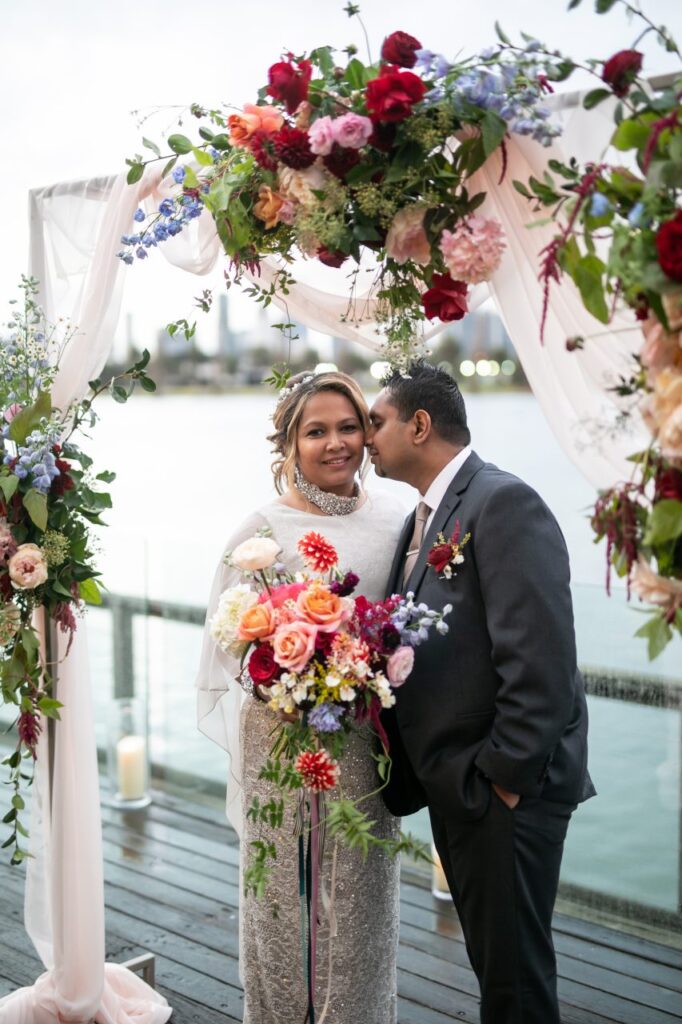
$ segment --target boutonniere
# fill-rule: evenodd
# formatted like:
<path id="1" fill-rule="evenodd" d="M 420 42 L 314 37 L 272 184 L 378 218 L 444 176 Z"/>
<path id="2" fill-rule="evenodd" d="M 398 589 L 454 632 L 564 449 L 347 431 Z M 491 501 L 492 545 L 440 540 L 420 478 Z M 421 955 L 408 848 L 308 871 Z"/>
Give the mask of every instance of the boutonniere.
<path id="1" fill-rule="evenodd" d="M 462 550 L 472 536 L 469 532 L 460 538 L 461 530 L 460 521 L 456 520 L 452 536 L 447 541 L 443 533 L 439 533 L 427 556 L 427 563 L 434 568 L 437 573 L 442 574 L 441 578 L 450 579 L 453 575 L 454 567 L 464 562 Z"/>

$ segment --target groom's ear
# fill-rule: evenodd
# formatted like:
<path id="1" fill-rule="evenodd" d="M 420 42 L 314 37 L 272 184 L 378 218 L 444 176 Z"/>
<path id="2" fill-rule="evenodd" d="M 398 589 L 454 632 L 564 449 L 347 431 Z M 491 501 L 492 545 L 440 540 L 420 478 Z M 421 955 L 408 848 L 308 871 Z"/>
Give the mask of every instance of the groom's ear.
<path id="1" fill-rule="evenodd" d="M 415 412 L 413 419 L 413 443 L 419 445 L 423 444 L 427 440 L 431 433 L 432 427 L 430 414 L 424 410 L 420 409 Z"/>

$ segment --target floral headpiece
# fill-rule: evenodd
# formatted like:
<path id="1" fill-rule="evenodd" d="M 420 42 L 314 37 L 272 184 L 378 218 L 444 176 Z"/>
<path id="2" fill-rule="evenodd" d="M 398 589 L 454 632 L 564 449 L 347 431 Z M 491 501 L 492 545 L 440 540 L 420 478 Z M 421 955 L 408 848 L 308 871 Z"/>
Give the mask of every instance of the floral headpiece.
<path id="1" fill-rule="evenodd" d="M 315 374 L 311 374 L 305 376 L 299 381 L 288 387 L 285 385 L 280 391 L 277 397 L 277 406 L 287 397 L 301 387 L 308 384 L 315 379 Z"/>

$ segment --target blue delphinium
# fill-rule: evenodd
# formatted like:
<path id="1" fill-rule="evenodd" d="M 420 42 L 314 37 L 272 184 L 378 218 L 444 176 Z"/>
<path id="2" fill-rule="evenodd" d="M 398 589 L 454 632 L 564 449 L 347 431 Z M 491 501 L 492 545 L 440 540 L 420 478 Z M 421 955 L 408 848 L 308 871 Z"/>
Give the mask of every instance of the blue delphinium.
<path id="1" fill-rule="evenodd" d="M 172 174 L 173 180 L 178 184 L 182 184 L 185 178 L 186 174 L 185 168 L 182 166 L 178 166 L 173 169 Z"/>
<path id="2" fill-rule="evenodd" d="M 612 210 L 612 205 L 608 198 L 600 192 L 596 192 L 592 195 L 591 199 L 589 212 L 592 217 L 600 218 L 606 215 Z"/>
<path id="3" fill-rule="evenodd" d="M 142 222 L 146 219 L 146 214 L 142 208 L 137 208 L 132 218 L 137 222 Z"/>
<path id="4" fill-rule="evenodd" d="M 59 476 L 60 472 L 56 465 L 56 459 L 52 449 L 58 440 L 58 434 L 46 434 L 41 431 L 35 431 L 28 435 L 25 444 L 17 447 L 16 463 L 11 471 L 20 479 L 30 477 L 32 486 L 37 490 L 45 494 L 49 491 L 54 479 Z M 4 457 L 4 464 L 8 465 L 16 458 L 7 452 Z"/>
<path id="5" fill-rule="evenodd" d="M 180 233 L 185 225 L 200 216 L 204 208 L 203 199 L 192 194 L 183 194 L 176 198 L 166 198 L 159 204 L 158 213 L 142 233 L 125 234 L 121 236 L 121 243 L 125 248 L 117 253 L 118 257 L 128 264 L 134 261 L 133 252 L 138 259 L 145 259 L 148 254 L 146 250 Z M 176 181 L 181 182 L 185 176 L 184 168 L 175 168 L 183 173 Z M 140 219 L 135 213 L 135 218 L 139 223 Z"/>
<path id="6" fill-rule="evenodd" d="M 342 706 L 324 703 L 318 705 L 309 712 L 308 717 L 308 724 L 319 733 L 331 733 L 339 731 L 341 728 L 340 720 L 346 711 Z"/>

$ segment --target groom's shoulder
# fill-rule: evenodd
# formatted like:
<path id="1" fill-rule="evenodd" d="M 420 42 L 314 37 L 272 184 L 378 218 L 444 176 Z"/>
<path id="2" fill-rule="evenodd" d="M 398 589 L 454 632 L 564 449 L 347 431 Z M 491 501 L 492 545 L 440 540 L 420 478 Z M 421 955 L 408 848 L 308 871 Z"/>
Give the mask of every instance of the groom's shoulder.
<path id="1" fill-rule="evenodd" d="M 472 478 L 472 493 L 480 495 L 491 495 L 501 493 L 509 496 L 514 495 L 522 496 L 530 500 L 536 500 L 544 505 L 543 499 L 533 487 L 520 477 L 491 463 L 480 460 L 481 464 L 479 469 Z"/>

